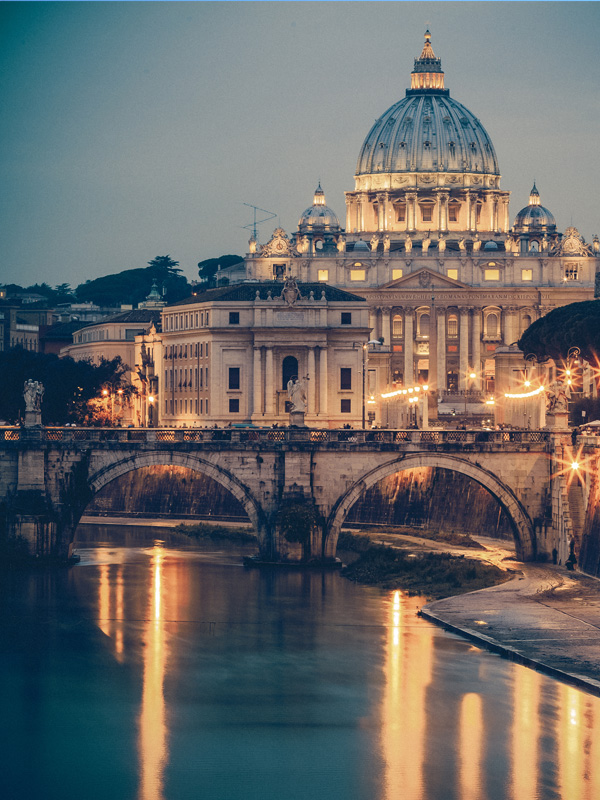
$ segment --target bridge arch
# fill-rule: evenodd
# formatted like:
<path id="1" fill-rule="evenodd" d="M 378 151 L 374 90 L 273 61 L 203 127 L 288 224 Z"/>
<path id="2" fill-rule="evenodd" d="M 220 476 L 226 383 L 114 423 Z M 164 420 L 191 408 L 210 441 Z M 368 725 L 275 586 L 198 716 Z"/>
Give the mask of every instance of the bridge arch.
<path id="1" fill-rule="evenodd" d="M 245 485 L 229 471 L 195 454 L 169 452 L 140 452 L 103 466 L 90 474 L 87 481 L 91 494 L 94 495 L 110 482 L 124 474 L 140 468 L 159 465 L 184 467 L 210 477 L 226 489 L 240 502 L 248 516 L 258 537 L 261 550 L 265 544 L 267 532 L 265 514 L 260 504 Z"/>
<path id="2" fill-rule="evenodd" d="M 333 558 L 336 549 L 339 532 L 349 510 L 363 492 L 381 480 L 395 473 L 419 467 L 433 467 L 458 472 L 472 479 L 484 487 L 500 504 L 510 519 L 514 534 L 517 558 L 524 561 L 532 560 L 536 553 L 534 529 L 530 517 L 510 487 L 488 470 L 463 458 L 439 453 L 416 453 L 402 456 L 379 466 L 366 473 L 345 492 L 336 502 L 329 516 L 324 547 L 324 556 Z"/>

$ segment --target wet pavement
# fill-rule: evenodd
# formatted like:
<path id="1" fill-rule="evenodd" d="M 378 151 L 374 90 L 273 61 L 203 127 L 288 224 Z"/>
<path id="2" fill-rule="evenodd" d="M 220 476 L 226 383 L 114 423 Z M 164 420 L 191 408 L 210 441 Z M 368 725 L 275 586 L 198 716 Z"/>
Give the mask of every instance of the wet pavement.
<path id="1" fill-rule="evenodd" d="M 477 539 L 487 547 L 486 551 L 469 551 L 469 557 L 479 557 L 516 572 L 515 578 L 492 588 L 431 602 L 421 609 L 422 616 L 448 629 L 466 636 L 511 659 L 550 674 L 600 696 L 600 580 L 574 572 L 568 572 L 565 567 L 542 564 L 524 564 L 510 559 L 510 554 L 498 541 Z"/>

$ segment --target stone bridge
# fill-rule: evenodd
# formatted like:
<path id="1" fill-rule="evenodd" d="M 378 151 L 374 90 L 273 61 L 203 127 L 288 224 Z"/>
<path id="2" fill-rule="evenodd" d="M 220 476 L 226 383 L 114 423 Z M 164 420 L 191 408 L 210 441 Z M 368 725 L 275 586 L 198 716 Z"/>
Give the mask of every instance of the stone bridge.
<path id="1" fill-rule="evenodd" d="M 260 555 L 267 560 L 334 561 L 338 534 L 348 512 L 363 491 L 391 474 L 417 467 L 437 467 L 461 473 L 480 483 L 503 507 L 512 523 L 518 556 L 524 561 L 547 556 L 555 546 L 565 559 L 568 553 L 569 521 L 561 505 L 566 495 L 556 474 L 555 460 L 562 457 L 570 437 L 546 431 L 390 431 L 283 429 L 102 429 L 30 427 L 0 429 L 0 502 L 4 536 L 22 536 L 34 556 L 64 559 L 69 555 L 77 523 L 94 494 L 123 473 L 151 465 L 179 465 L 205 474 L 226 488 L 243 506 L 258 536 Z M 288 542 L 279 528 L 278 511 L 295 502 L 307 504 L 315 510 L 312 534 L 303 545 Z"/>

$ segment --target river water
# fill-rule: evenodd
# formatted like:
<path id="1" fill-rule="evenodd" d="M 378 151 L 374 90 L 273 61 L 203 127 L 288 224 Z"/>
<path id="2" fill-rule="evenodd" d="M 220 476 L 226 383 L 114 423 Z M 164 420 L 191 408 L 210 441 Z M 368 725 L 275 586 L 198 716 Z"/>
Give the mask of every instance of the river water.
<path id="1" fill-rule="evenodd" d="M 186 546 L 163 539 L 157 528 L 88 526 L 78 548 L 82 562 L 68 569 L 3 574 L 0 607 L 1 797 L 6 800 L 297 800 L 592 800 L 600 798 L 600 699 L 480 650 L 415 616 L 422 600 L 357 586 L 337 574 L 243 569 L 239 544 Z"/>

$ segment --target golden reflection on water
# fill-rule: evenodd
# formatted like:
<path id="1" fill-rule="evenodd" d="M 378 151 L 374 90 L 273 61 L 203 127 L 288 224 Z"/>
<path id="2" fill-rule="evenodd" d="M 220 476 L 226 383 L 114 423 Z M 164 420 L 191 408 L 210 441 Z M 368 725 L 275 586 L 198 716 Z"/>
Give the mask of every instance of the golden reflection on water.
<path id="1" fill-rule="evenodd" d="M 138 744 L 140 760 L 140 784 L 138 796 L 139 800 L 163 800 L 164 772 L 168 756 L 166 714 L 164 692 L 164 679 L 167 654 L 166 649 L 164 623 L 163 550 L 156 546 L 153 550 L 151 565 L 151 579 L 146 623 L 143 636 L 144 654 L 142 703 L 139 721 L 139 735 Z"/>
<path id="2" fill-rule="evenodd" d="M 514 670 L 513 687 L 512 754 L 512 799 L 517 800 L 529 800 L 538 796 L 539 765 L 540 759 L 540 733 L 539 712 L 540 690 L 542 678 L 539 673 L 524 667 L 516 666 Z"/>
<path id="3" fill-rule="evenodd" d="M 476 693 L 466 693 L 462 698 L 460 707 L 459 726 L 459 766 L 460 796 L 461 800 L 485 800 L 482 788 L 482 750 L 483 728 L 482 697 Z"/>
<path id="4" fill-rule="evenodd" d="M 395 592 L 389 604 L 389 621 L 387 632 L 385 670 L 386 683 L 382 707 L 382 747 L 385 764 L 385 800 L 397 800 L 404 797 L 416 800 L 424 799 L 423 773 L 426 742 L 426 691 L 432 675 L 432 639 L 429 635 L 413 634 L 406 628 L 405 617 L 406 612 L 400 592 Z"/>

